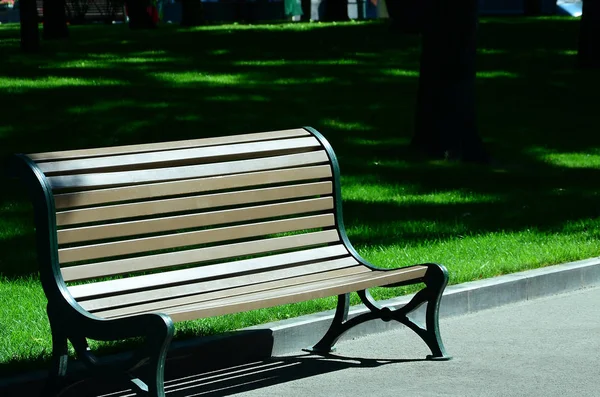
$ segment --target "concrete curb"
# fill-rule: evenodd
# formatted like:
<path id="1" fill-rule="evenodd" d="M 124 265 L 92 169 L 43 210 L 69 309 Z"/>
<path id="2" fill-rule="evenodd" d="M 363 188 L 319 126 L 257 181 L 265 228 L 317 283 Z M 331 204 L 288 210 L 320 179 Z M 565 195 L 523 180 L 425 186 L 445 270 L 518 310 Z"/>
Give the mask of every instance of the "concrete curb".
<path id="1" fill-rule="evenodd" d="M 576 290 L 600 284 L 600 257 L 542 268 L 476 281 L 446 287 L 440 309 L 440 318 L 467 314 L 508 304 Z M 280 355 L 298 351 L 315 343 L 328 328 L 333 316 L 333 311 L 319 313 L 248 328 L 248 330 L 270 329 L 273 336 L 273 355 Z M 395 322 L 369 321 L 351 329 L 341 340 L 385 331 L 403 326 Z M 384 306 L 400 307 L 406 304 L 413 296 L 409 295 L 380 302 Z M 352 317 L 369 310 L 363 306 L 353 306 L 348 316 Z M 410 317 L 418 321 L 423 321 L 425 311 L 423 307 L 413 313 Z"/>
<path id="2" fill-rule="evenodd" d="M 600 257 L 580 261 L 521 272 L 447 287 L 445 291 L 440 309 L 440 318 L 462 315 L 517 302 L 573 291 L 584 288 L 600 285 Z M 250 358 L 257 359 L 298 352 L 302 349 L 316 343 L 328 328 L 333 316 L 333 310 L 251 327 L 236 332 L 183 341 L 177 341 L 172 344 L 169 361 L 183 360 L 197 353 L 206 355 L 209 350 L 216 354 L 207 356 L 235 356 L 237 361 Z M 403 326 L 395 322 L 369 321 L 351 329 L 341 340 L 382 332 Z M 8 378 L 0 378 L 0 390 L 33 382 L 43 382 L 47 375 L 47 371 L 34 371 Z M 384 306 L 400 307 L 406 304 L 413 296 L 409 295 L 380 302 Z M 70 372 L 75 378 L 83 369 L 83 365 L 77 362 L 70 365 Z M 410 317 L 417 321 L 423 321 L 425 311 L 423 307 L 412 313 Z M 352 307 L 349 316 L 353 317 L 368 310 L 363 305 Z M 110 357 L 118 361 L 128 355 L 124 353 Z"/>

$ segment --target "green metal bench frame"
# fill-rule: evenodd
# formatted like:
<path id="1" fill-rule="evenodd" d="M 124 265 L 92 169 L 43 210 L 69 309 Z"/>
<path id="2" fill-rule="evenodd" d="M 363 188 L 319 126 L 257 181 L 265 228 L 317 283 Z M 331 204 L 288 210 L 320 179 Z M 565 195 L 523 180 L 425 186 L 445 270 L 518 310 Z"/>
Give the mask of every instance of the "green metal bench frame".
<path id="1" fill-rule="evenodd" d="M 101 318 L 87 311 L 72 295 L 63 277 L 60 263 L 55 201 L 52 184 L 36 162 L 27 155 L 17 155 L 13 157 L 12 170 L 27 186 L 34 208 L 37 244 L 37 253 L 41 282 L 48 301 L 47 312 L 52 331 L 53 359 L 46 394 L 57 393 L 66 374 L 68 356 L 67 340 L 71 341 L 78 357 L 89 367 L 99 371 L 120 371 L 126 373 L 134 369 L 143 369 L 143 375 L 132 380 L 139 392 L 153 396 L 164 396 L 163 372 L 168 348 L 174 332 L 174 322 L 168 314 L 151 312 L 109 319 Z M 438 314 L 441 297 L 448 280 L 447 270 L 442 266 L 435 264 L 425 264 L 400 269 L 426 269 L 417 275 L 387 286 L 393 286 L 424 283 L 425 287 L 417 293 L 407 305 L 395 310 L 381 306 L 371 298 L 366 288 L 357 291 L 362 301 L 370 311 L 348 320 L 349 291 L 333 288 L 327 296 L 338 295 L 338 303 L 332 323 L 324 337 L 308 351 L 320 354 L 326 354 L 331 351 L 337 340 L 349 329 L 368 320 L 377 319 L 398 321 L 414 331 L 427 345 L 431 351 L 427 359 L 444 360 L 451 358 L 446 354 L 439 332 Z M 341 243 L 348 251 L 349 258 L 384 276 L 393 270 L 379 269 L 362 259 L 350 244 L 343 225 L 339 169 L 338 163 L 330 145 L 320 133 L 309 127 L 304 127 L 304 133 L 308 130 L 307 136 L 315 137 L 328 157 L 327 164 L 332 168 L 334 229 L 339 233 Z M 116 364 L 106 365 L 90 351 L 86 338 L 104 341 L 112 341 L 134 337 L 145 337 L 144 344 L 129 361 Z M 406 315 L 427 302 L 426 316 L 424 328 L 411 321 Z"/>

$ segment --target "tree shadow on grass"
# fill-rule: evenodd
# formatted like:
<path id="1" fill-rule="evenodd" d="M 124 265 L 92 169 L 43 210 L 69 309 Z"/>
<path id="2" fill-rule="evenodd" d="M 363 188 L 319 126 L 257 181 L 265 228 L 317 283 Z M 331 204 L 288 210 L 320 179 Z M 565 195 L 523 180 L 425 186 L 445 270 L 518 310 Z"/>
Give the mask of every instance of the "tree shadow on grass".
<path id="1" fill-rule="evenodd" d="M 37 256 L 35 250 L 35 237 L 33 233 L 13 235 L 5 240 L 0 240 L 0 251 L 2 254 L 0 261 L 0 268 L 3 275 L 9 280 L 15 278 L 19 278 L 32 275 L 37 273 L 38 269 L 36 261 Z"/>
<path id="2" fill-rule="evenodd" d="M 350 227 L 351 240 L 359 246 L 365 244 L 383 246 L 400 243 L 414 245 L 427 241 L 439 241 L 464 236 L 500 232 L 518 232 L 531 229 L 544 233 L 566 233 L 565 227 L 571 225 L 570 230 L 588 232 L 590 239 L 595 235 L 593 225 L 600 221 L 600 192 L 593 182 L 600 177 L 600 168 L 579 168 L 558 166 L 522 152 L 517 153 L 504 164 L 485 166 L 466 165 L 442 161 L 433 162 L 416 158 L 408 145 L 386 143 L 385 148 L 368 155 L 342 159 L 342 175 L 346 175 L 342 184 L 345 224 Z M 362 146 L 358 143 L 354 149 L 346 149 L 350 153 L 360 151 Z M 369 231 L 352 233 L 353 228 Z M 394 158 L 403 158 L 408 160 L 400 163 Z M 395 157 L 388 152 L 403 153 Z M 362 196 L 356 192 L 366 191 Z"/>
<path id="3" fill-rule="evenodd" d="M 5 110 L 0 128 L 0 158 L 15 152 L 33 152 L 173 140 L 312 125 L 324 133 L 338 153 L 345 181 L 396 188 L 414 195 L 461 191 L 490 198 L 487 202 L 418 204 L 366 203 L 357 198 L 347 199 L 345 211 L 350 225 L 383 225 L 391 221 L 436 221 L 443 231 L 405 236 L 409 239 L 452 236 L 443 233 L 457 222 L 457 213 L 479 214 L 459 219 L 470 229 L 483 233 L 498 230 L 518 230 L 533 226 L 554 231 L 567 221 L 598 217 L 594 185 L 597 169 L 564 167 L 545 161 L 545 153 L 582 153 L 600 146 L 593 128 L 595 110 L 592 103 L 600 84 L 595 74 L 573 70 L 578 24 L 573 19 L 490 18 L 481 22 L 478 61 L 479 127 L 497 163 L 489 168 L 423 160 L 407 144 L 412 134 L 419 56 L 419 38 L 392 34 L 385 24 L 300 25 L 267 27 L 234 26 L 187 29 L 171 26 L 155 32 L 131 32 L 125 26 L 109 27 L 82 26 L 74 30 L 68 43 L 45 43 L 41 55 L 23 56 L 14 45 L 3 47 L 9 59 L 2 64 L 4 93 L 0 105 Z M 3 178 L 2 185 L 11 187 L 0 196 L 0 204 L 16 200 L 10 182 Z M 27 245 L 29 240 L 17 236 L 2 240 L 5 247 Z M 8 209 L 1 215 L 10 219 L 26 219 Z M 15 37 L 15 31 L 0 30 L 0 37 Z M 3 256 L 14 264 L 19 254 Z M 385 236 L 372 236 L 383 245 L 387 240 Z M 377 215 L 388 211 L 393 217 Z"/>

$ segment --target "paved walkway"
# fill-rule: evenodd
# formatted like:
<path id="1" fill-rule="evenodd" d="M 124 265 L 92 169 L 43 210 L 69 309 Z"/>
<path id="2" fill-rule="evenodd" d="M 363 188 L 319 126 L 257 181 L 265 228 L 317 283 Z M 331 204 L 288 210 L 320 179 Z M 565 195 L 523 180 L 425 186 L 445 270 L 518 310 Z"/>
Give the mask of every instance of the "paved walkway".
<path id="1" fill-rule="evenodd" d="M 446 362 L 432 362 L 421 360 L 428 353 L 423 343 L 407 329 L 399 329 L 385 333 L 339 342 L 337 355 L 325 359 L 305 354 L 273 358 L 219 370 L 203 371 L 194 368 L 194 362 L 171 360 L 168 364 L 167 397 L 214 396 L 232 396 L 257 397 L 290 396 L 316 397 L 376 395 L 381 396 L 544 396 L 599 396 L 600 354 L 600 286 L 565 294 L 529 301 L 442 320 L 442 333 L 447 349 L 455 358 Z M 106 383 L 88 380 L 75 385 L 62 396 L 98 396 Z M 30 395 L 21 387 L 20 393 L 13 389 L 8 395 Z M 119 397 L 133 394 L 123 391 L 110 396 Z M 212 357 L 196 357 L 204 361 Z"/>
<path id="2" fill-rule="evenodd" d="M 573 396 L 600 396 L 600 287 L 506 306 L 469 315 L 450 318 L 441 322 L 443 336 L 447 350 L 456 358 L 449 362 L 403 361 L 398 359 L 421 358 L 426 352 L 422 343 L 407 330 L 399 330 L 340 343 L 338 347 L 339 361 L 302 357 L 280 361 L 293 367 L 291 379 L 283 380 L 265 388 L 255 385 L 245 392 L 233 394 L 237 396 L 358 396 L 374 394 L 378 396 Z M 302 378 L 303 372 L 317 372 L 318 366 L 326 373 Z"/>

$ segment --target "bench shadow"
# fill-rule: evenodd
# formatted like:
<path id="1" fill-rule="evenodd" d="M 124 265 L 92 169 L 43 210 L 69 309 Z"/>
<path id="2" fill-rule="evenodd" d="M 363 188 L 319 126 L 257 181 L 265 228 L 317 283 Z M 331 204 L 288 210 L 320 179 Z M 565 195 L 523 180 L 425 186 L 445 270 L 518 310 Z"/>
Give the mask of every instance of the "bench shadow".
<path id="1" fill-rule="evenodd" d="M 201 395 L 206 396 L 218 396 L 229 395 L 258 389 L 297 380 L 352 368 L 372 368 L 393 363 L 411 362 L 423 360 L 397 359 L 377 359 L 336 355 L 330 355 L 325 357 L 307 354 L 301 355 L 277 357 L 210 372 L 205 372 L 183 378 L 169 380 L 166 384 L 167 395 L 185 397 Z"/>
<path id="2" fill-rule="evenodd" d="M 373 368 L 389 364 L 420 361 L 426 359 L 401 359 L 352 357 L 334 354 L 326 356 L 317 356 L 306 353 L 297 355 L 281 357 L 271 357 L 266 359 L 240 363 L 223 367 L 198 363 L 199 356 L 192 362 L 183 361 L 178 363 L 168 360 L 167 365 L 165 384 L 166 395 L 176 397 L 207 396 L 226 396 L 260 389 L 279 384 L 352 368 Z M 63 392 L 62 397 L 81 396 L 101 396 L 122 397 L 135 395 L 131 389 L 123 389 L 114 385 L 108 389 L 106 382 L 98 379 L 89 379 L 78 383 Z"/>
<path id="3" fill-rule="evenodd" d="M 286 356 L 273 356 L 274 338 L 271 330 L 266 329 L 231 332 L 202 338 L 173 342 L 165 367 L 165 389 L 167 396 L 178 397 L 205 396 L 225 396 L 264 388 L 275 385 L 352 368 L 373 368 L 390 364 L 425 361 L 425 359 L 401 359 L 356 357 L 333 354 L 322 356 L 299 352 L 299 354 Z M 64 397 L 123 397 L 136 396 L 126 376 L 114 375 L 93 376 L 82 364 L 77 362 L 69 366 L 69 373 L 59 396 Z M 45 370 L 23 375 L 14 374 L 12 381 L 0 378 L 0 395 L 7 397 L 39 394 L 43 388 L 47 376 Z M 115 362 L 131 357 L 131 351 L 103 358 Z M 145 371 L 143 365 L 138 371 Z"/>

